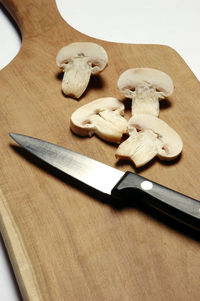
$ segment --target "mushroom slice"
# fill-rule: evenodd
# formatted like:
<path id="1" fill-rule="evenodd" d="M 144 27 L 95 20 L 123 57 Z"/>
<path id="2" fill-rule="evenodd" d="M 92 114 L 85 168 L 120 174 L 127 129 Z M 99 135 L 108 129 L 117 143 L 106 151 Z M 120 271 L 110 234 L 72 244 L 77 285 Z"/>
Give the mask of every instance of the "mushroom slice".
<path id="1" fill-rule="evenodd" d="M 165 97 L 170 96 L 173 92 L 174 87 L 172 79 L 165 73 L 159 70 L 150 68 L 133 68 L 127 70 L 121 74 L 118 80 L 118 87 L 121 93 L 126 97 L 132 99 L 132 115 L 139 114 L 150 114 L 158 117 L 159 113 L 159 100 Z"/>
<path id="2" fill-rule="evenodd" d="M 182 152 L 183 144 L 181 138 L 167 123 L 160 119 L 154 116 L 145 114 L 139 114 L 132 117 L 131 118 L 128 123 L 128 130 L 130 137 L 118 147 L 116 154 L 116 158 L 129 158 L 135 163 L 136 167 L 141 166 L 145 164 L 157 155 L 161 160 L 171 160 L 176 158 Z"/>
<path id="3" fill-rule="evenodd" d="M 108 62 L 108 57 L 106 52 L 104 48 L 96 43 L 86 42 L 76 42 L 68 45 L 60 49 L 57 55 L 56 60 L 57 66 L 61 68 L 64 72 L 62 83 L 62 90 L 65 95 L 71 96 L 78 99 L 83 94 L 87 87 L 90 79 L 91 74 L 96 74 L 102 71 L 106 66 Z"/>
<path id="4" fill-rule="evenodd" d="M 97 99 L 87 104 L 82 106 L 75 111 L 71 116 L 71 121 L 70 126 L 72 131 L 77 134 L 81 136 L 91 136 L 94 134 L 107 141 L 116 143 L 120 143 L 123 134 L 127 132 L 127 120 L 123 117 L 124 111 L 124 106 L 118 99 L 111 97 L 106 97 Z"/>

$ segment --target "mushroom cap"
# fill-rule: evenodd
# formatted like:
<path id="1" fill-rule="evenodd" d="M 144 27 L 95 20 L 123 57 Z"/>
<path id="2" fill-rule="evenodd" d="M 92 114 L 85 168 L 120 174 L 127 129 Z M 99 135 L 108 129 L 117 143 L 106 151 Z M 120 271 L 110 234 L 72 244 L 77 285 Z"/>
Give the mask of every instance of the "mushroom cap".
<path id="1" fill-rule="evenodd" d="M 103 70 L 107 64 L 108 62 L 108 57 L 106 52 L 104 48 L 101 46 L 95 43 L 89 42 L 76 42 L 68 45 L 60 49 L 56 57 L 56 62 L 58 66 L 58 67 L 62 68 L 69 62 L 74 58 L 88 57 L 88 61 L 91 63 L 92 69 L 91 67 L 91 72 L 92 74 L 96 74 Z"/>
<path id="2" fill-rule="evenodd" d="M 143 86 L 147 85 L 156 89 L 161 92 L 162 92 L 165 97 L 169 96 L 173 93 L 174 87 L 173 81 L 172 80 L 169 75 L 166 74 L 166 73 L 156 69 L 148 68 L 133 68 L 127 70 L 121 74 L 118 80 L 117 84 L 120 91 L 127 97 L 132 98 L 131 95 L 130 90 L 134 90 L 135 88 L 139 86 Z"/>
<path id="3" fill-rule="evenodd" d="M 100 98 L 93 101 L 80 107 L 71 115 L 70 126 L 72 131 L 77 134 L 81 136 L 92 136 L 94 133 L 98 136 L 107 141 L 111 142 L 120 143 L 122 135 L 127 132 L 127 120 L 122 116 L 124 113 L 124 106 L 118 99 L 111 97 L 103 97 L 105 98 Z"/>
<path id="4" fill-rule="evenodd" d="M 136 129 L 139 130 L 152 130 L 156 135 L 157 133 L 158 138 L 163 144 L 162 149 L 161 147 L 158 151 L 158 155 L 157 156 L 162 160 L 170 160 L 174 159 L 182 152 L 183 144 L 182 140 L 178 133 L 167 124 L 167 123 L 160 119 L 152 115 L 143 114 L 139 114 L 132 117 L 131 117 L 128 123 L 128 131 L 131 135 L 132 131 L 134 133 Z"/>

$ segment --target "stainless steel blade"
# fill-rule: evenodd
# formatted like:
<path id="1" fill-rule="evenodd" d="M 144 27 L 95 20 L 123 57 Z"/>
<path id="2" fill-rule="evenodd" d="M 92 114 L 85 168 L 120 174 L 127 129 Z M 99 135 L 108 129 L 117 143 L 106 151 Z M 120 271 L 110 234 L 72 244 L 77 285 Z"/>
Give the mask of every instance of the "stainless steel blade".
<path id="1" fill-rule="evenodd" d="M 14 133 L 10 133 L 10 135 L 17 143 L 30 152 L 39 158 L 51 165 L 73 177 L 90 186 L 104 193 L 111 194 L 112 187 L 114 187 L 124 174 L 124 172 L 97 161 L 75 152 L 57 145 L 35 138 L 19 134 Z"/>

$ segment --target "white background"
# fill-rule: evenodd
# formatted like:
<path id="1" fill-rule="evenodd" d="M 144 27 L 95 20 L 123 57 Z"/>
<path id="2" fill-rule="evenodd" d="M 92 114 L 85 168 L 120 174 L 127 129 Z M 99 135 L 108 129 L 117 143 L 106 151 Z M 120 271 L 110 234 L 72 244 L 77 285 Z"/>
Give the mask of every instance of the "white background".
<path id="1" fill-rule="evenodd" d="M 110 41 L 127 43 L 160 44 L 171 46 L 178 52 L 189 66 L 198 79 L 200 79 L 200 0 L 194 0 L 128 0 L 119 1 L 113 0 L 86 0 L 82 1 L 58 0 L 56 2 L 59 10 L 63 18 L 72 26 L 78 30 L 90 36 Z M 17 54 L 21 46 L 21 41 L 19 33 L 0 5 L 0 69 L 4 68 Z M 21 301 L 7 254 L 1 238 L 0 239 L 0 301 Z"/>

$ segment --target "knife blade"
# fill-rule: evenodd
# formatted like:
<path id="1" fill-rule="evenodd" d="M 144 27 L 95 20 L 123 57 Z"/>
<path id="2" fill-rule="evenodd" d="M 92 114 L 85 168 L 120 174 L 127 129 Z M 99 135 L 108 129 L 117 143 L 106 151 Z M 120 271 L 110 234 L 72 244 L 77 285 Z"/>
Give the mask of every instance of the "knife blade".
<path id="1" fill-rule="evenodd" d="M 200 230 L 200 202 L 197 200 L 168 188 L 129 171 L 124 172 L 83 155 L 57 145 L 32 137 L 14 133 L 10 133 L 10 137 L 22 147 L 37 157 L 54 167 L 101 192 L 112 196 L 117 199 L 123 199 L 128 197 L 134 201 L 134 196 L 139 195 L 141 200 L 149 205 L 194 228 Z"/>

